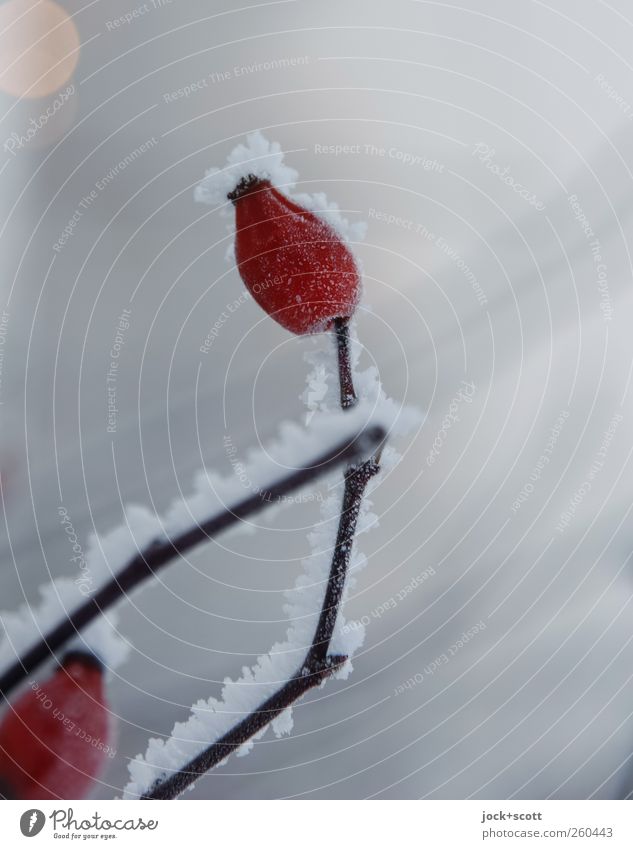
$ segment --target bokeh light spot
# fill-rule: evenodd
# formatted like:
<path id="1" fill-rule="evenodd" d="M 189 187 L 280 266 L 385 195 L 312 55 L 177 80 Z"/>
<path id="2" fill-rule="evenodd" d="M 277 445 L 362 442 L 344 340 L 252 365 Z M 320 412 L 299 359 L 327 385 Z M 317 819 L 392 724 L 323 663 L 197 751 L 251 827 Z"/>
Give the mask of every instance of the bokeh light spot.
<path id="1" fill-rule="evenodd" d="M 78 62 L 80 41 L 77 29 L 72 19 L 63 8 L 51 0 L 8 0 L 0 5 L 0 90 L 15 97 L 40 98 L 55 92 L 71 78 Z"/>

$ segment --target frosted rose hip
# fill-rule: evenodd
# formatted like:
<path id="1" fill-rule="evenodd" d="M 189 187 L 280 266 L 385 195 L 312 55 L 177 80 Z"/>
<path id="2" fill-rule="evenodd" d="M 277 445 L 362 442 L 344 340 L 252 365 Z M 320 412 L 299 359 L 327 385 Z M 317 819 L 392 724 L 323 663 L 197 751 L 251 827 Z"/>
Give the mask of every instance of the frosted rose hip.
<path id="1" fill-rule="evenodd" d="M 312 334 L 330 329 L 335 319 L 351 317 L 360 299 L 361 282 L 357 266 L 350 249 L 332 227 L 317 215 L 288 199 L 268 181 L 254 176 L 243 178 L 228 196 L 234 203 L 236 216 L 235 252 L 240 275 L 256 301 L 267 313 L 287 329 L 296 334 Z"/>
<path id="2" fill-rule="evenodd" d="M 0 725 L 0 797 L 19 799 L 76 799 L 83 798 L 107 761 L 110 750 L 111 726 L 108 707 L 105 698 L 102 666 L 89 654 L 74 652 L 68 654 L 61 666 L 49 679 L 31 688 L 6 709 Z"/>

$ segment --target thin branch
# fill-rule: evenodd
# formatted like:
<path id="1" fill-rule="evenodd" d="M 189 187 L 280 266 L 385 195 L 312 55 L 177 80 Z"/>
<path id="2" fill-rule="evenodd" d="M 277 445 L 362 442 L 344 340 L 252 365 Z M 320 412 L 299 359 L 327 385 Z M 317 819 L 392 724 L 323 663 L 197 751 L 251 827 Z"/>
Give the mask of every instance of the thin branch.
<path id="1" fill-rule="evenodd" d="M 339 444 L 309 464 L 278 480 L 265 489 L 171 539 L 162 539 L 154 542 L 135 556 L 128 564 L 91 598 L 78 607 L 11 665 L 0 678 L 0 700 L 7 697 L 13 689 L 107 609 L 119 601 L 132 590 L 188 551 L 292 492 L 344 463 L 359 460 L 384 440 L 385 434 L 382 428 L 373 426 L 361 432 L 352 439 Z"/>
<path id="2" fill-rule="evenodd" d="M 162 800 L 175 799 L 204 774 L 222 762 L 233 752 L 264 728 L 311 689 L 318 686 L 347 661 L 347 656 L 328 654 L 342 600 L 362 501 L 368 483 L 380 470 L 378 455 L 357 465 L 351 462 L 346 471 L 341 513 L 326 590 L 313 640 L 301 669 L 267 700 L 196 757 L 167 777 L 157 780 L 147 794 L 140 798 L 147 800 Z M 353 383 L 349 343 L 348 319 L 336 319 L 334 331 L 337 345 L 341 406 L 344 410 L 354 407 L 358 401 Z"/>
<path id="3" fill-rule="evenodd" d="M 261 705 L 219 739 L 186 765 L 168 777 L 157 781 L 149 792 L 140 798 L 144 800 L 174 800 L 204 774 L 223 761 L 238 748 L 271 723 L 274 719 L 311 689 L 319 685 L 347 661 L 347 657 L 338 655 L 327 658 L 326 662 L 309 670 L 305 667 Z"/>
<path id="4" fill-rule="evenodd" d="M 356 393 L 353 381 L 350 347 L 349 319 L 344 317 L 339 317 L 334 320 L 334 332 L 336 337 L 340 391 L 340 405 L 343 410 L 348 409 L 356 405 L 358 399 Z"/>
<path id="5" fill-rule="evenodd" d="M 159 779 L 142 799 L 151 800 L 174 799 L 180 795 L 206 772 L 219 764 L 244 743 L 264 728 L 278 716 L 311 689 L 318 686 L 347 661 L 346 656 L 328 654 L 342 596 L 363 494 L 370 478 L 380 470 L 371 460 L 346 470 L 342 513 L 329 577 L 319 620 L 313 641 L 302 667 L 288 682 L 250 714 L 188 763 L 164 779 Z"/>
<path id="6" fill-rule="evenodd" d="M 355 535 L 357 522 L 365 490 L 371 478 L 380 471 L 379 466 L 370 459 L 359 466 L 351 466 L 346 470 L 342 509 L 330 573 L 322 608 L 312 645 L 306 661 L 306 666 L 311 669 L 315 663 L 323 663 L 326 659 L 334 629 L 342 598 Z"/>

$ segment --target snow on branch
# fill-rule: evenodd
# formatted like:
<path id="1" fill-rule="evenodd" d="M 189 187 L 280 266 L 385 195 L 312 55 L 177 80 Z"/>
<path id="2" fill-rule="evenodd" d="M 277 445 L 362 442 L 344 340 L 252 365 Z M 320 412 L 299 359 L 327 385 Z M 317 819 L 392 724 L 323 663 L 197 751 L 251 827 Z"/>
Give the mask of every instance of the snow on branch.
<path id="1" fill-rule="evenodd" d="M 252 668 L 244 667 L 238 680 L 225 679 L 221 697 L 197 701 L 188 720 L 176 723 L 168 739 L 152 738 L 144 755 L 140 755 L 128 765 L 131 779 L 124 791 L 124 798 L 172 799 L 178 796 L 208 770 L 225 761 L 230 754 L 246 755 L 270 724 L 277 737 L 292 731 L 292 705 L 309 690 L 331 677 L 346 678 L 352 670 L 351 657 L 364 641 L 364 627 L 359 623 L 347 629 L 340 609 L 355 580 L 355 575 L 365 564 L 365 559 L 354 544 L 354 538 L 378 524 L 366 494 L 371 494 L 381 469 L 376 458 L 347 468 L 342 505 L 337 491 L 322 502 L 321 521 L 308 536 L 312 554 L 303 560 L 303 570 L 293 589 L 286 591 L 285 613 L 291 622 L 284 641 L 274 645 L 268 654 L 261 655 Z M 350 350 L 342 351 L 338 337 L 334 345 L 306 356 L 313 366 L 305 396 L 312 421 L 335 414 L 345 395 L 342 389 L 358 359 L 360 347 L 354 337 Z M 345 423 L 373 412 L 392 434 L 407 434 L 419 421 L 419 414 L 387 398 L 381 386 L 377 370 L 373 367 L 356 376 L 357 393 L 353 408 L 345 408 Z M 400 456 L 387 445 L 383 453 L 383 467 L 393 468 Z M 350 370 L 343 380 L 338 366 Z"/>
<path id="2" fill-rule="evenodd" d="M 278 439 L 264 450 L 252 452 L 245 463 L 253 489 L 246 492 L 241 479 L 234 475 L 222 477 L 205 468 L 196 475 L 194 493 L 187 498 L 177 500 L 162 518 L 146 508 L 132 505 L 125 510 L 125 522 L 108 534 L 91 537 L 85 564 L 93 581 L 91 594 L 87 599 L 82 591 L 85 584 L 71 578 L 60 578 L 41 588 L 41 603 L 26 604 L 16 611 L 0 613 L 0 624 L 3 630 L 0 647 L 0 695 L 4 698 L 33 671 L 60 651 L 78 649 L 94 653 L 109 670 L 118 666 L 126 659 L 128 647 L 117 628 L 116 610 L 105 615 L 106 610 L 127 596 L 129 592 L 186 551 L 228 528 L 239 525 L 248 516 L 263 509 L 282 505 L 284 494 L 306 485 L 336 467 L 368 452 L 368 446 L 384 437 L 392 425 L 387 415 L 380 415 L 370 406 L 362 406 L 344 419 L 341 413 L 321 415 L 313 419 L 309 431 L 290 422 L 282 425 Z"/>

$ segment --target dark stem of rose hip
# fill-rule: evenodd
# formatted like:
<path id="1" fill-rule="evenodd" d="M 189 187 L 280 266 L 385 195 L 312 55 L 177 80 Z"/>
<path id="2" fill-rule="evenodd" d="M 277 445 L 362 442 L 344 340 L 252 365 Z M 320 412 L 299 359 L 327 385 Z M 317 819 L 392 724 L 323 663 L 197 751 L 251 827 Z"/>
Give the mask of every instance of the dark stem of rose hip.
<path id="1" fill-rule="evenodd" d="M 340 390 L 340 403 L 342 409 L 348 409 L 356 405 L 358 400 L 353 383 L 350 346 L 349 319 L 345 318 L 338 318 L 334 320 L 334 332 L 336 336 Z"/>
<path id="2" fill-rule="evenodd" d="M 264 185 L 264 181 L 253 174 L 249 174 L 241 179 L 234 189 L 227 194 L 227 198 L 234 203 L 242 196 L 250 191 L 260 188 Z"/>

